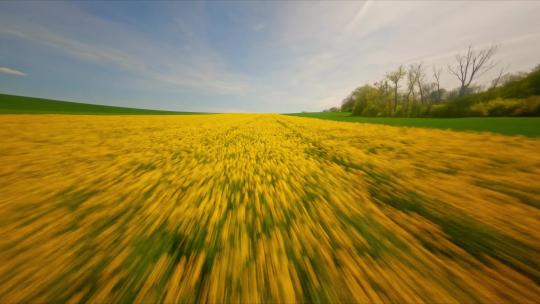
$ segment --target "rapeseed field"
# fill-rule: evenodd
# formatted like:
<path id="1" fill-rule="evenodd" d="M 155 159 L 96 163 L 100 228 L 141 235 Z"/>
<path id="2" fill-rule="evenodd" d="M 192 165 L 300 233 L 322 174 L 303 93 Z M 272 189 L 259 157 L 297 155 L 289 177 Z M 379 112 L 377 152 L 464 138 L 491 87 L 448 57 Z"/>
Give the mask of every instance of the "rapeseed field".
<path id="1" fill-rule="evenodd" d="M 0 115 L 0 303 L 157 303 L 283 303 L 304 302 L 383 303 L 535 303 L 540 297 L 540 140 L 535 138 L 339 122 L 278 115 L 218 115 L 180 116 L 130 116 Z"/>

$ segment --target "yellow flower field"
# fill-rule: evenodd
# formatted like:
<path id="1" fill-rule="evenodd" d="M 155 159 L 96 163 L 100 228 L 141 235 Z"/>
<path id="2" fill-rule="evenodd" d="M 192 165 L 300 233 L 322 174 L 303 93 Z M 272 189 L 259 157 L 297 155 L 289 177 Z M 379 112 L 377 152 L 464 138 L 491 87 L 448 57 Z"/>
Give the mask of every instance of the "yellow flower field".
<path id="1" fill-rule="evenodd" d="M 347 123 L 277 115 L 220 115 L 180 116 L 122 116 L 0 115 L 0 303 L 37 303 L 66 302 L 183 303 L 188 302 L 233 303 L 351 302 L 444 303 L 537 303 L 540 295 L 540 140 L 481 133 L 471 133 Z"/>

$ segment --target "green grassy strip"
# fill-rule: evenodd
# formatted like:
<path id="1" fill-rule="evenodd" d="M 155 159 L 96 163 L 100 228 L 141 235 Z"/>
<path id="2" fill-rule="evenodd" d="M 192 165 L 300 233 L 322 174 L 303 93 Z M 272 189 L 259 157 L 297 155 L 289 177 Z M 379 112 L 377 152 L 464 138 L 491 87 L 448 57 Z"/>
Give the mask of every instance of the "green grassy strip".
<path id="1" fill-rule="evenodd" d="M 180 112 L 142 109 L 131 108 L 72 102 L 11 95 L 4 94 L 0 94 L 0 114 L 74 114 L 97 115 L 174 115 L 197 114 L 205 114 L 194 112 Z"/>
<path id="2" fill-rule="evenodd" d="M 351 113 L 345 112 L 314 112 L 310 113 L 294 113 L 289 115 L 339 121 L 378 124 L 406 127 L 418 127 L 427 128 L 448 129 L 456 131 L 473 131 L 490 132 L 508 135 L 521 135 L 531 137 L 540 137 L 540 117 L 496 117 L 452 118 L 405 118 L 383 117 L 367 117 L 351 116 Z"/>

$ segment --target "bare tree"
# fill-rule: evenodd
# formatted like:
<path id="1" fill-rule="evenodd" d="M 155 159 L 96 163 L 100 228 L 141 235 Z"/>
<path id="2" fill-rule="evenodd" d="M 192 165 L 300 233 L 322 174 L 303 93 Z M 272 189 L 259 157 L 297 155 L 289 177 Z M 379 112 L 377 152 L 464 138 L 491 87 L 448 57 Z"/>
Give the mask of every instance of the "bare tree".
<path id="1" fill-rule="evenodd" d="M 440 77 L 442 72 L 442 68 L 438 68 L 434 65 L 432 66 L 433 72 L 433 76 L 435 80 L 436 87 L 437 93 L 436 101 L 440 103 L 441 97 L 440 91 L 441 93 L 440 86 Z"/>
<path id="2" fill-rule="evenodd" d="M 380 105 L 384 106 L 388 112 L 389 114 L 391 111 L 391 107 L 392 109 L 391 103 L 392 103 L 390 98 L 389 100 L 391 90 L 387 80 L 383 78 L 383 80 L 374 83 L 374 85 L 377 90 L 379 94 L 378 99 L 378 103 L 379 101 Z"/>
<path id="3" fill-rule="evenodd" d="M 491 84 L 491 88 L 495 88 L 496 87 L 501 83 L 501 79 L 502 79 L 504 74 L 506 73 L 509 68 L 509 65 L 506 65 L 500 69 L 497 77 L 493 79 Z"/>
<path id="4" fill-rule="evenodd" d="M 425 100 L 428 104 L 430 107 L 435 98 L 433 98 L 433 95 L 436 90 L 436 83 L 427 83 L 427 82 L 422 85 L 422 89 L 424 96 Z"/>
<path id="5" fill-rule="evenodd" d="M 424 101 L 424 84 L 425 76 L 423 64 L 421 61 L 420 63 L 414 64 L 412 66 L 412 70 L 414 74 L 414 78 L 416 79 L 416 84 L 418 87 L 420 95 L 420 101 L 423 105 Z"/>
<path id="6" fill-rule="evenodd" d="M 406 107 L 406 113 L 408 114 L 411 101 L 411 94 L 412 96 L 413 104 L 416 98 L 415 95 L 415 88 L 417 81 L 416 77 L 416 73 L 414 71 L 414 65 L 409 65 L 409 67 L 407 73 L 407 93 L 406 98 L 407 102 Z"/>
<path id="7" fill-rule="evenodd" d="M 469 46 L 465 54 L 460 54 L 455 57 L 457 62 L 455 66 L 447 66 L 450 73 L 457 77 L 460 82 L 459 96 L 463 96 L 475 78 L 479 77 L 486 72 L 493 68 L 495 64 L 491 59 L 496 52 L 498 47 L 495 44 L 488 47 L 477 51 L 471 46 Z"/>
<path id="8" fill-rule="evenodd" d="M 399 81 L 405 76 L 406 72 L 403 66 L 401 64 L 396 71 L 386 74 L 386 78 L 392 82 L 394 87 L 394 103 L 393 112 L 395 113 L 397 109 L 398 99 L 398 93 Z"/>

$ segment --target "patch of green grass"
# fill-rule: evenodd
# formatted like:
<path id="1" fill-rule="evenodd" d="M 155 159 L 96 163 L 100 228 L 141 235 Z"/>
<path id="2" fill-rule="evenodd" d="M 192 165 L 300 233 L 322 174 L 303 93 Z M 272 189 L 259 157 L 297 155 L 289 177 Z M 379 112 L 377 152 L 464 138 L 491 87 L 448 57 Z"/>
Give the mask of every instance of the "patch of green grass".
<path id="1" fill-rule="evenodd" d="M 508 135 L 522 135 L 530 137 L 540 137 L 540 117 L 485 117 L 453 118 L 405 118 L 383 117 L 367 117 L 351 116 L 351 113 L 345 112 L 314 112 L 310 113 L 296 113 L 287 115 L 348 122 L 352 122 L 378 124 L 406 127 L 415 127 L 445 129 L 450 129 L 456 131 L 472 131 L 491 132 Z"/>
<path id="2" fill-rule="evenodd" d="M 203 114 L 205 113 L 187 112 L 180 112 L 142 109 L 110 106 L 72 102 L 54 100 L 38 98 L 10 95 L 4 94 L 0 94 L 0 114 L 75 114 L 98 115 L 174 115 L 197 114 Z"/>

